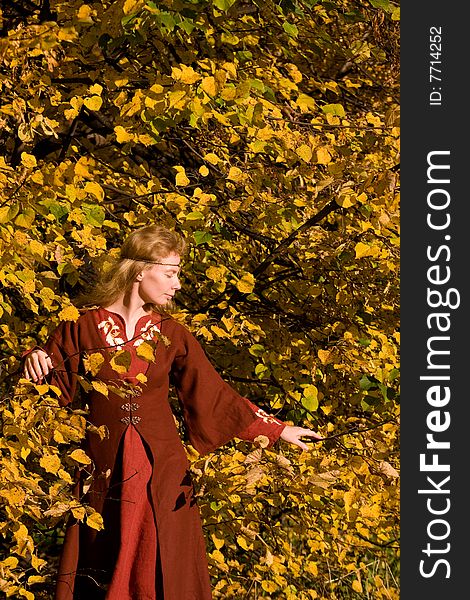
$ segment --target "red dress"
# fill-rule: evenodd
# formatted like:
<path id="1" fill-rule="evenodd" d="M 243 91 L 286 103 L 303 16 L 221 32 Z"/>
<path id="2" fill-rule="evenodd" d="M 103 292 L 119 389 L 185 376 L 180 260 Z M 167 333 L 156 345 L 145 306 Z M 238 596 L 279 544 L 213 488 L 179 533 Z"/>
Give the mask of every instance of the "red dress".
<path id="1" fill-rule="evenodd" d="M 190 443 L 201 454 L 211 452 L 235 437 L 250 440 L 261 434 L 266 435 L 272 444 L 278 439 L 285 425 L 258 408 L 241 396 L 219 376 L 194 336 L 170 316 L 155 313 L 141 318 L 136 325 L 134 337 L 127 341 L 124 321 L 119 314 L 100 308 L 84 311 L 76 322 L 63 322 L 50 337 L 44 348 L 51 357 L 54 367 L 50 381 L 62 390 L 61 403 L 66 406 L 73 400 L 77 387 L 77 375 L 84 374 L 82 358 L 99 351 L 104 359 L 96 378 L 114 386 L 131 384 L 135 394 L 130 400 L 110 391 L 107 397 L 94 389 L 80 395 L 89 408 L 89 420 L 96 426 L 106 425 L 109 435 L 102 441 L 97 434 L 88 433 L 84 446 L 94 465 L 92 484 L 84 497 L 81 481 L 76 491 L 82 501 L 89 504 L 103 515 L 105 526 L 100 533 L 83 524 L 73 523 L 68 526 L 62 551 L 55 600 L 211 600 L 211 594 L 204 539 L 189 470 L 189 465 L 168 399 L 170 382 L 175 386 Z M 133 358 L 125 373 L 118 375 L 110 363 L 114 353 L 124 348 Z M 138 356 L 137 347 L 145 340 L 156 341 L 155 361 L 149 363 Z M 138 374 L 145 374 L 147 382 L 139 383 Z M 171 342 L 167 345 L 161 341 L 160 333 Z"/>

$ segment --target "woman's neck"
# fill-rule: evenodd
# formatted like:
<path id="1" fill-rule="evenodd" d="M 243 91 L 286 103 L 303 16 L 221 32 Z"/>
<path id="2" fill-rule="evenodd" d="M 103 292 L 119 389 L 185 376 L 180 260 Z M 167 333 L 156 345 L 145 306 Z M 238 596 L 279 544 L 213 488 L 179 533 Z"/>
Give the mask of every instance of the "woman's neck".
<path id="1" fill-rule="evenodd" d="M 141 298 L 131 290 L 129 293 L 123 294 L 119 297 L 111 304 L 104 306 L 104 308 L 121 315 L 126 322 L 130 324 L 134 324 L 142 317 L 149 314 L 151 312 L 143 303 Z"/>

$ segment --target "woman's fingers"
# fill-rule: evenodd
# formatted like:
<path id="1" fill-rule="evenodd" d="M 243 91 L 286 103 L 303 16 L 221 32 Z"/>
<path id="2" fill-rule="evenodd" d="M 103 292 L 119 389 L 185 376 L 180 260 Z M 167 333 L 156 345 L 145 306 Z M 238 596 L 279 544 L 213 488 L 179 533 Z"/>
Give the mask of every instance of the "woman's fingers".
<path id="1" fill-rule="evenodd" d="M 53 367 L 51 358 L 42 350 L 34 350 L 26 358 L 24 368 L 24 374 L 26 378 L 36 382 L 40 381 L 46 377 L 52 369 Z"/>
<path id="2" fill-rule="evenodd" d="M 302 450 L 309 451 L 309 447 L 307 446 L 305 442 L 300 439 L 302 437 L 310 437 L 316 440 L 321 440 L 323 436 L 321 436 L 312 430 L 305 428 L 298 427 L 286 425 L 280 437 L 284 440 L 300 447 Z"/>

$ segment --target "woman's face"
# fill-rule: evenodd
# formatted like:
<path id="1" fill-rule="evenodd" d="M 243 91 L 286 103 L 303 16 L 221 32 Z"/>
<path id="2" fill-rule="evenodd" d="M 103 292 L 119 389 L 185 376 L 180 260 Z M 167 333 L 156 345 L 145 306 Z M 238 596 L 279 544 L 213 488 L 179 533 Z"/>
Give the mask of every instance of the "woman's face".
<path id="1" fill-rule="evenodd" d="M 180 255 L 172 253 L 166 257 L 159 260 L 159 264 L 155 264 L 141 273 L 138 279 L 138 291 L 141 298 L 145 304 L 150 303 L 160 305 L 165 305 L 171 301 L 175 293 L 181 286 L 178 275 L 180 270 Z"/>

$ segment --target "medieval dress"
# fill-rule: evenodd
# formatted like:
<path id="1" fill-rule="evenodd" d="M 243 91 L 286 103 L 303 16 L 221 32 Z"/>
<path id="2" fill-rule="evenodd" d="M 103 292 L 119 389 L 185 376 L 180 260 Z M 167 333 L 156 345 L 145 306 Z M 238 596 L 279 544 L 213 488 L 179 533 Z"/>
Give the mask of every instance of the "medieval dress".
<path id="1" fill-rule="evenodd" d="M 77 321 L 60 323 L 43 348 L 50 355 L 54 368 L 48 381 L 61 389 L 60 403 L 64 406 L 72 403 L 77 391 L 77 375 L 84 375 L 83 359 L 99 351 L 104 359 L 95 378 L 112 387 L 107 396 L 94 389 L 79 392 L 89 412 L 87 418 L 95 427 L 106 426 L 108 434 L 104 439 L 89 431 L 83 446 L 93 464 L 91 483 L 84 490 L 83 481 L 76 484 L 77 498 L 102 513 L 105 528 L 99 531 L 77 522 L 68 524 L 62 550 L 54 600 L 208 600 L 212 599 L 204 537 L 191 479 L 188 460 L 169 400 L 169 385 L 174 385 L 179 402 L 189 443 L 201 454 L 209 453 L 236 437 L 250 441 L 260 434 L 267 436 L 271 445 L 278 439 L 285 425 L 241 396 L 221 378 L 190 331 L 171 316 L 152 313 L 138 320 L 133 338 L 127 339 L 125 323 L 120 315 L 103 308 L 83 310 Z M 115 372 L 111 362 L 117 351 L 125 349 L 133 358 L 125 373 Z M 143 360 L 137 353 L 139 344 L 151 340 L 156 342 L 154 361 Z M 118 386 L 127 385 L 135 395 L 123 398 Z"/>

